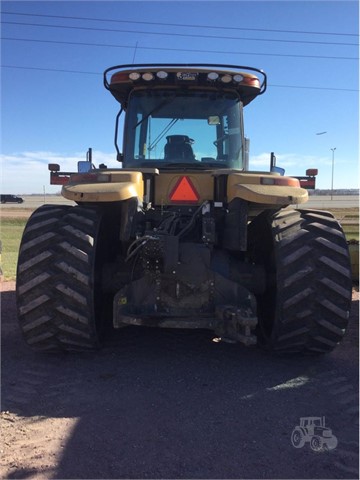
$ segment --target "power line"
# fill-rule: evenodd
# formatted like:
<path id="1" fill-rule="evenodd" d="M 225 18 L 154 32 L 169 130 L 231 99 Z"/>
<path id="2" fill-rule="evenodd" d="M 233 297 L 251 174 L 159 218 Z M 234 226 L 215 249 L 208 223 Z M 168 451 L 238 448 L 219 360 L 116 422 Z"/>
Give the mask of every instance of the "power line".
<path id="1" fill-rule="evenodd" d="M 358 46 L 358 43 L 330 42 L 304 41 L 296 40 L 270 39 L 265 39 L 242 37 L 220 36 L 196 34 L 190 34 L 170 32 L 155 32 L 135 30 L 111 29 L 103 28 L 57 25 L 35 23 L 4 21 L 1 21 L 2 24 L 31 26 L 48 28 L 67 29 L 76 30 L 95 31 L 108 32 L 125 33 L 146 34 L 150 35 L 171 36 L 183 37 L 204 38 L 234 40 L 243 40 L 254 41 L 287 43 L 306 44 L 330 45 L 347 46 Z"/>
<path id="2" fill-rule="evenodd" d="M 26 70 L 45 71 L 50 72 L 69 73 L 76 74 L 97 75 L 102 75 L 104 74 L 99 72 L 83 71 L 72 70 L 62 69 L 54 69 L 42 67 L 30 67 L 11 65 L 1 65 L 1 68 L 17 69 Z"/>
<path id="3" fill-rule="evenodd" d="M 60 69 L 54 69 L 42 67 L 30 67 L 11 65 L 1 65 L 1 68 L 3 68 L 29 70 L 64 73 L 94 75 L 102 75 L 104 74 L 99 72 L 83 71 L 72 70 Z M 346 89 L 342 88 L 322 87 L 310 86 L 288 85 L 284 85 L 268 84 L 268 87 L 284 88 L 305 89 L 323 90 L 332 91 L 357 92 L 357 89 Z"/>
<path id="4" fill-rule="evenodd" d="M 345 60 L 358 60 L 358 57 L 329 56 L 311 55 L 290 54 L 270 53 L 241 52 L 225 50 L 227 51 L 192 49 L 181 49 L 166 47 L 139 46 L 138 44 L 137 49 L 150 50 L 175 51 L 180 52 L 194 52 L 201 53 L 224 54 L 241 55 L 264 56 L 289 57 L 300 58 L 328 59 Z M 70 45 L 113 48 L 126 48 L 133 49 L 136 47 L 132 45 L 107 44 L 82 42 L 75 42 L 65 41 L 32 39 L 8 37 L 1 37 L 1 40 L 16 41 L 53 44 Z"/>
<path id="5" fill-rule="evenodd" d="M 97 18 L 73 16 L 38 14 L 14 12 L 1 12 L 4 14 L 10 15 L 27 16 L 68 19 L 75 20 L 96 21 L 101 22 L 124 23 L 167 26 L 214 29 L 229 30 L 251 31 L 264 32 L 281 33 L 300 34 L 323 35 L 346 36 L 354 36 L 358 38 L 359 34 L 348 33 L 332 32 L 307 31 L 291 30 L 270 29 L 258 28 L 234 27 L 228 26 L 210 25 L 188 24 L 157 22 L 134 20 L 127 20 L 111 19 Z"/>
<path id="6" fill-rule="evenodd" d="M 357 89 L 346 89 L 340 88 L 326 87 L 320 86 L 322 87 L 308 86 L 304 86 L 284 85 L 268 84 L 268 87 L 290 88 L 295 89 L 302 89 L 321 90 L 334 91 L 359 92 L 359 90 Z"/>

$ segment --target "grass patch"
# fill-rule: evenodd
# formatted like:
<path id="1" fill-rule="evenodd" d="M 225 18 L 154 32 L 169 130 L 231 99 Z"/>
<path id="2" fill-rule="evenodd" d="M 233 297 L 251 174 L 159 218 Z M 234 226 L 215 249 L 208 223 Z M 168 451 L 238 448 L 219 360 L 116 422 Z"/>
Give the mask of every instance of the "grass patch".
<path id="1" fill-rule="evenodd" d="M 334 215 L 341 225 L 347 240 L 359 240 L 359 209 L 354 207 L 352 208 L 330 208 L 329 211 Z"/>
<path id="2" fill-rule="evenodd" d="M 0 238 L 2 245 L 1 266 L 4 278 L 4 280 L 15 280 L 19 248 L 23 231 L 27 221 L 27 218 L 23 217 L 9 217 L 11 216 L 1 218 Z M 359 241 L 359 210 L 356 208 L 351 208 L 347 209 L 329 209 L 339 221 L 344 231 L 347 241 L 355 240 Z"/>
<path id="3" fill-rule="evenodd" d="M 347 225 L 342 223 L 341 225 L 345 235 L 347 241 L 348 240 L 359 240 L 359 225 Z"/>
<path id="4" fill-rule="evenodd" d="M 1 231 L 0 238 L 2 243 L 1 266 L 4 280 L 15 280 L 18 254 L 22 235 L 27 220 L 24 218 L 3 218 L 1 221 Z"/>

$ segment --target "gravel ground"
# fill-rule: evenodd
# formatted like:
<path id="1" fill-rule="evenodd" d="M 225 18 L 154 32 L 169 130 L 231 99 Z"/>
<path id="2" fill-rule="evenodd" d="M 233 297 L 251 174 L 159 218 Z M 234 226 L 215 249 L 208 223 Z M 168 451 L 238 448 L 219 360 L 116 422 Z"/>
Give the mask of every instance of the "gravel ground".
<path id="1" fill-rule="evenodd" d="M 349 329 L 343 342 L 332 354 L 319 357 L 274 357 L 258 349 L 211 342 L 211 333 L 200 331 L 173 331 L 130 327 L 106 339 L 103 349 L 91 354 L 44 355 L 32 352 L 24 343 L 17 327 L 14 282 L 0 283 L 2 292 L 2 458 L 1 477 L 8 479 L 22 478 L 36 479 L 195 478 L 278 478 L 358 478 L 358 324 L 359 292 L 353 291 L 353 306 Z M 307 443 L 301 448 L 293 448 L 290 435 L 302 416 L 325 416 L 326 423 L 338 440 L 337 449 L 314 452 Z"/>

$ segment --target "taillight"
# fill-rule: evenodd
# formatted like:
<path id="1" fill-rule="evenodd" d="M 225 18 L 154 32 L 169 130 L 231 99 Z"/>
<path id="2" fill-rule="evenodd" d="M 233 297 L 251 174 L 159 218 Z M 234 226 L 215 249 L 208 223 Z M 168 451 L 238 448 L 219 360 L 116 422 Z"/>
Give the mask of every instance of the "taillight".
<path id="1" fill-rule="evenodd" d="M 70 183 L 106 183 L 111 182 L 111 176 L 110 174 L 98 173 L 84 173 L 82 174 L 75 174 L 71 175 L 69 184 Z"/>
<path id="2" fill-rule="evenodd" d="M 243 81 L 246 85 L 252 86 L 258 88 L 260 88 L 260 82 L 258 78 L 256 77 L 245 77 Z"/>
<path id="3" fill-rule="evenodd" d="M 285 186 L 296 187 L 300 187 L 300 183 L 298 179 L 289 177 L 275 176 L 273 177 L 261 177 L 261 179 L 260 183 L 264 185 L 270 185 Z"/>
<path id="4" fill-rule="evenodd" d="M 119 72 L 112 75 L 111 79 L 111 83 L 115 83 L 126 82 L 129 80 L 129 74 L 123 72 Z M 132 80 L 134 79 L 130 77 Z M 132 73 L 131 75 L 133 75 Z"/>

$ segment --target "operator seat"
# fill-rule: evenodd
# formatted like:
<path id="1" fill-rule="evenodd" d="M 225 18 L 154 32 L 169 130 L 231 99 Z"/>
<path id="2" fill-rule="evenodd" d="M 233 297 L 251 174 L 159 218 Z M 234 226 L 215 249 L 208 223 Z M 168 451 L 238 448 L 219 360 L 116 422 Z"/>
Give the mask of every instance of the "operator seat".
<path id="1" fill-rule="evenodd" d="M 172 135 L 166 137 L 167 141 L 164 150 L 164 154 L 165 160 L 186 160 L 190 161 L 196 159 L 191 145 L 194 141 L 185 135 Z"/>

